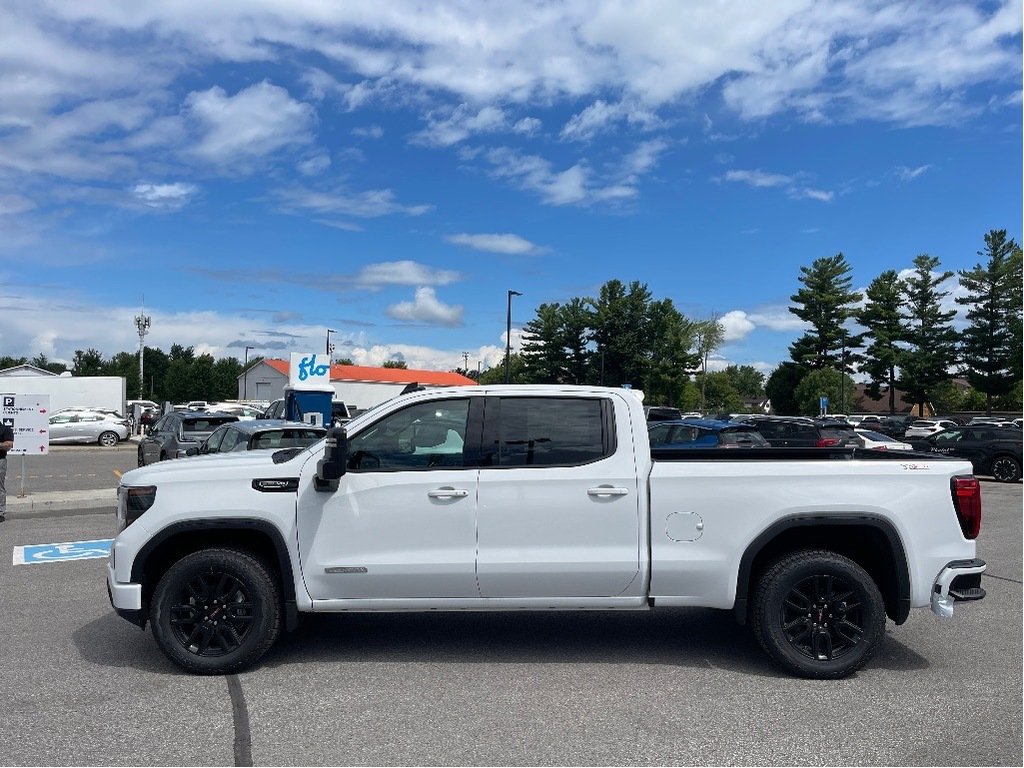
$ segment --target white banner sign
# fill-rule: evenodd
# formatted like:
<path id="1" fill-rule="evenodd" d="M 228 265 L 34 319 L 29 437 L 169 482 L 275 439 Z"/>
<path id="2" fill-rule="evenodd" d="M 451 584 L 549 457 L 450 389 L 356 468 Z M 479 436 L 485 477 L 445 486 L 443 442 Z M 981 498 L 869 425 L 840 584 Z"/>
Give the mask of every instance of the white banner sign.
<path id="1" fill-rule="evenodd" d="M 38 395 L 5 393 L 0 395 L 0 417 L 5 425 L 10 426 L 14 433 L 14 448 L 7 453 L 19 455 L 47 455 L 49 446 L 49 432 L 50 400 L 49 395 Z"/>
<path id="2" fill-rule="evenodd" d="M 314 353 L 290 353 L 289 385 L 296 389 L 330 389 L 330 362 L 327 356 Z"/>

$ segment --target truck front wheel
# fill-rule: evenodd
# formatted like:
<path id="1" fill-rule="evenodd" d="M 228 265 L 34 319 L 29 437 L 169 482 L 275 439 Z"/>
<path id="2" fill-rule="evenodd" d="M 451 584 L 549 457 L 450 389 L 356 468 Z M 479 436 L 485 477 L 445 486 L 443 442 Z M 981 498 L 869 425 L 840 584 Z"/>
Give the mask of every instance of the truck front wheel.
<path id="1" fill-rule="evenodd" d="M 172 565 L 158 582 L 151 601 L 150 618 L 154 636 L 160 648 L 170 660 L 187 671 L 203 674 L 227 674 L 239 671 L 255 663 L 276 640 L 280 629 L 280 600 L 277 584 L 263 564 L 246 553 L 230 549 L 206 549 L 187 555 Z"/>
<path id="2" fill-rule="evenodd" d="M 801 551 L 784 556 L 769 567 L 758 584 L 753 603 L 752 628 L 761 645 L 775 661 L 790 672 L 802 677 L 821 679 L 842 678 L 861 668 L 875 654 L 884 636 L 886 617 L 883 600 L 878 587 L 867 572 L 854 561 L 830 551 Z"/>

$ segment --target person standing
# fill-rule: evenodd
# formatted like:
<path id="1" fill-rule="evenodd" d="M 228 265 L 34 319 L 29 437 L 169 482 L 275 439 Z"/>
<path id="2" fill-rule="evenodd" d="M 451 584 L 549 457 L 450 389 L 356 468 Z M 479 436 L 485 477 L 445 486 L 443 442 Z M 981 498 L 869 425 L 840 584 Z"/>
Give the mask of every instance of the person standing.
<path id="1" fill-rule="evenodd" d="M 7 455 L 8 451 L 14 448 L 14 435 L 13 428 L 4 421 L 0 423 L 0 523 L 5 522 L 6 510 L 6 491 Z"/>

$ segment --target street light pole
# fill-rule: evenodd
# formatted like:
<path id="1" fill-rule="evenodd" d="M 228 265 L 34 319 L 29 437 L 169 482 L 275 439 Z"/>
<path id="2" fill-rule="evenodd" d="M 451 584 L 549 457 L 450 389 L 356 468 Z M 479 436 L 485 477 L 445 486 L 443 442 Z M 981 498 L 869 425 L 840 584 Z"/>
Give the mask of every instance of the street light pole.
<path id="1" fill-rule="evenodd" d="M 505 367 L 505 384 L 510 383 L 510 362 L 511 340 L 511 309 L 513 296 L 522 296 L 522 293 L 512 290 L 507 290 L 507 321 L 506 344 Z"/>
<path id="2" fill-rule="evenodd" d="M 332 351 L 330 338 L 332 333 L 338 332 L 334 329 L 327 328 L 325 352 L 330 362 L 331 353 Z"/>
<path id="3" fill-rule="evenodd" d="M 245 346 L 245 361 L 243 367 L 243 400 L 247 400 L 247 382 L 248 354 L 250 350 L 255 348 L 252 346 Z"/>

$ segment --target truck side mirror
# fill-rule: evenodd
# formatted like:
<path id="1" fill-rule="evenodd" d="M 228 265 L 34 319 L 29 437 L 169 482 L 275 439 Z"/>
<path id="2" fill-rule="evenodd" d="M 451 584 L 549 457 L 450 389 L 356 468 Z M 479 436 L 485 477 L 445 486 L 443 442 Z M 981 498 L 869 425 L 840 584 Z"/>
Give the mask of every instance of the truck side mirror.
<path id="1" fill-rule="evenodd" d="M 345 474 L 347 462 L 347 436 L 344 428 L 331 428 L 327 433 L 324 457 L 318 462 L 314 486 L 317 491 L 330 492 L 337 489 L 340 478 Z"/>

